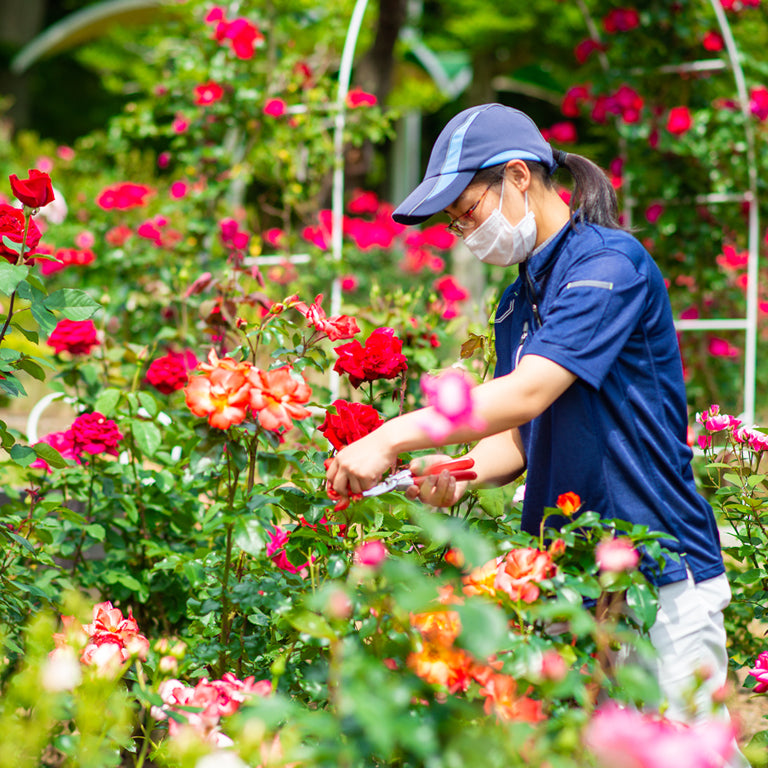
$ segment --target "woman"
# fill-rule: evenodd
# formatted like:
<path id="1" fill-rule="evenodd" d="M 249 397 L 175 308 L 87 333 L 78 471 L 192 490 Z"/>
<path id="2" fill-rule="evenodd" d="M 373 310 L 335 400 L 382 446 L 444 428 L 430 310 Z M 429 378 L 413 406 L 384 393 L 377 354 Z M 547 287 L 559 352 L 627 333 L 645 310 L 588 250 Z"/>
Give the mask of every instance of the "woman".
<path id="1" fill-rule="evenodd" d="M 602 171 L 586 158 L 552 149 L 531 120 L 520 111 L 495 103 L 467 109 L 449 121 L 433 148 L 424 180 L 392 214 L 396 222 L 416 224 L 443 210 L 451 219 L 450 226 L 480 261 L 497 265 L 519 264 L 520 277 L 503 293 L 495 318 L 497 361 L 494 379 L 473 389 L 473 411 L 485 428 L 458 427 L 437 444 L 420 428 L 430 409 L 401 415 L 338 453 L 330 463 L 327 478 L 339 494 L 358 493 L 375 484 L 400 453 L 452 444 L 477 442 L 468 455 L 474 459 L 478 485 L 505 484 L 527 469 L 522 527 L 536 533 L 544 507 L 554 507 L 559 494 L 571 491 L 606 518 L 622 518 L 668 534 L 666 545 L 680 556 L 668 559 L 662 571 L 646 557 L 643 572 L 660 587 L 660 613 L 650 635 L 660 657 L 654 673 L 669 704 L 667 717 L 687 718 L 685 695 L 697 672 L 706 667 L 711 675 L 697 698 L 699 718 L 711 716 L 711 693 L 726 682 L 727 662 L 722 611 L 731 599 L 712 509 L 696 491 L 687 441 L 687 412 L 682 369 L 671 310 L 663 278 L 649 254 L 635 238 L 618 227 L 616 194 Z M 408 493 L 436 506 L 450 506 L 459 500 L 468 486 L 445 473 Z M 560 199 L 551 177 L 559 165 L 571 172 L 575 187 L 570 207 Z"/>

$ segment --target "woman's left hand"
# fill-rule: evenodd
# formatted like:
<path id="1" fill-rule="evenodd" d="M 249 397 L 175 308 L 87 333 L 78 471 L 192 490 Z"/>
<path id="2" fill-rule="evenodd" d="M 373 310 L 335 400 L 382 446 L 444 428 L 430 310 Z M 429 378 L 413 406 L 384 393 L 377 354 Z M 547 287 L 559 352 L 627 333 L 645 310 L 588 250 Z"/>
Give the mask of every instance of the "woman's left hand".
<path id="1" fill-rule="evenodd" d="M 329 461 L 327 472 L 327 481 L 339 495 L 344 496 L 361 493 L 376 484 L 387 470 L 395 464 L 398 456 L 379 433 L 382 428 L 345 447 Z"/>

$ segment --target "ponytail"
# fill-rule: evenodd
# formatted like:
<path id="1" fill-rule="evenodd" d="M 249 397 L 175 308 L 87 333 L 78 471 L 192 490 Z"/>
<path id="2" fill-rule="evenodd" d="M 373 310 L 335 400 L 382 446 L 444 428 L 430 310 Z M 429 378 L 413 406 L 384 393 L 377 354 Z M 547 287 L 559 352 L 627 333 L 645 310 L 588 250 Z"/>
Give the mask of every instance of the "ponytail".
<path id="1" fill-rule="evenodd" d="M 617 198 L 614 188 L 602 169 L 585 157 L 555 149 L 553 153 L 558 166 L 566 168 L 571 174 L 574 180 L 574 188 L 569 205 L 572 217 L 578 210 L 578 218 L 605 227 L 620 229 Z"/>
<path id="2" fill-rule="evenodd" d="M 622 229 L 619 219 L 617 195 L 609 179 L 601 168 L 585 157 L 553 148 L 554 160 L 558 167 L 563 167 L 571 173 L 574 181 L 574 188 L 570 201 L 571 218 L 578 222 L 585 221 L 601 226 L 617 229 Z M 501 183 L 505 176 L 506 162 L 477 171 L 471 182 L 479 184 L 492 184 Z M 532 175 L 548 189 L 555 189 L 551 171 L 541 162 L 525 160 Z"/>

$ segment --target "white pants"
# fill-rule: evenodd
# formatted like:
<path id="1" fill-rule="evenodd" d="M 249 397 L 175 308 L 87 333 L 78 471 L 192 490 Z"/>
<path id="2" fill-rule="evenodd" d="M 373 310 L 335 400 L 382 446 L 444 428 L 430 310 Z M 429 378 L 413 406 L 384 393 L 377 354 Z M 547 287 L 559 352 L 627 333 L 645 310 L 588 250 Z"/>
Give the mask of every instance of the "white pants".
<path id="1" fill-rule="evenodd" d="M 732 599 L 726 574 L 696 584 L 689 573 L 688 580 L 665 585 L 659 589 L 659 609 L 656 620 L 649 632 L 650 639 L 656 651 L 656 659 L 640 662 L 658 681 L 662 696 L 669 706 L 664 715 L 672 720 L 695 722 L 707 721 L 713 717 L 731 720 L 725 705 L 713 711 L 712 695 L 726 683 L 728 667 L 723 611 Z M 728 768 L 749 768 L 749 763 L 737 749 L 727 764 Z M 708 676 L 691 699 L 691 693 L 697 674 L 703 672 Z"/>

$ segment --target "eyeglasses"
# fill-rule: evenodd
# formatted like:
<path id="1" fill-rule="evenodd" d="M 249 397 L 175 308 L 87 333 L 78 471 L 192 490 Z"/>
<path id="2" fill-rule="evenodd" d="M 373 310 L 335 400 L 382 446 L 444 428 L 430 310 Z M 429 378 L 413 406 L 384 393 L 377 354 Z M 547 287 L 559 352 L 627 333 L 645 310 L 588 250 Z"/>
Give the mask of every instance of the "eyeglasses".
<path id="1" fill-rule="evenodd" d="M 470 228 L 471 222 L 471 216 L 481 203 L 488 192 L 497 182 L 495 181 L 488 186 L 477 201 L 468 209 L 462 214 L 452 219 L 447 225 L 447 229 L 458 236 L 462 236 Z M 466 219 L 470 220 L 461 221 Z"/>

